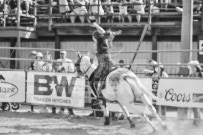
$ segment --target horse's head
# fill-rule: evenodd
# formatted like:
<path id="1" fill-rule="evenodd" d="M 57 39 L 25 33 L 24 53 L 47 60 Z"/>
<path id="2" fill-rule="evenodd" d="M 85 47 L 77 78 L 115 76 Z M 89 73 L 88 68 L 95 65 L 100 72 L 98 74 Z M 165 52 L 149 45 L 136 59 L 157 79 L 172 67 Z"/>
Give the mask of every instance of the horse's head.
<path id="1" fill-rule="evenodd" d="M 95 65 L 93 64 L 92 63 L 90 57 L 85 55 L 83 57 L 78 51 L 78 59 L 76 63 L 75 64 L 76 69 L 78 74 L 85 74 L 89 71 L 92 66 L 93 66 L 94 70 L 95 69 Z"/>

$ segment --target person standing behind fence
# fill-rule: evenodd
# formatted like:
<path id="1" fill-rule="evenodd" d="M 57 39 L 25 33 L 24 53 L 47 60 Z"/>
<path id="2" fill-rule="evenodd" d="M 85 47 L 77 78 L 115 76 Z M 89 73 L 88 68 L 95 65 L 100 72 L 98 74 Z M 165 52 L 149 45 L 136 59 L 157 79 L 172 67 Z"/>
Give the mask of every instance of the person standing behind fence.
<path id="1" fill-rule="evenodd" d="M 32 51 L 29 56 L 32 58 L 30 59 L 35 59 L 32 61 L 31 62 L 29 68 L 29 70 L 34 70 L 34 60 L 36 59 L 37 52 L 36 51 Z"/>
<path id="2" fill-rule="evenodd" d="M 195 60 L 196 61 L 190 61 L 188 64 L 189 72 L 189 74 L 190 72 L 189 77 L 201 78 L 203 77 L 203 73 L 202 73 L 203 71 L 201 66 L 200 65 L 199 61 Z M 201 115 L 200 109 L 198 108 L 192 108 L 193 113 L 194 117 L 193 125 L 198 126 L 200 123 L 201 117 L 200 113 Z"/>
<path id="3" fill-rule="evenodd" d="M 47 72 L 52 72 L 53 70 L 52 61 L 51 63 L 52 58 L 51 53 L 50 55 L 49 51 L 46 51 L 44 57 L 44 62 L 42 66 L 42 71 Z M 43 107 L 44 108 L 39 111 L 42 113 L 47 113 L 48 111 L 48 107 L 46 107 L 46 105 Z"/>
<path id="4" fill-rule="evenodd" d="M 37 52 L 36 51 L 32 51 L 30 54 L 31 59 L 33 59 L 33 61 L 31 61 L 29 68 L 29 70 L 34 70 L 34 61 L 36 58 Z M 31 105 L 31 112 L 34 112 L 34 107 L 35 106 Z"/>
<path id="5" fill-rule="evenodd" d="M 74 72 L 75 68 L 74 69 L 74 65 L 71 59 L 66 58 L 67 54 L 67 52 L 65 51 L 61 51 L 60 54 L 60 59 L 58 59 L 56 60 L 62 63 L 61 67 L 61 71 L 66 73 L 70 73 Z M 69 115 L 74 115 L 73 110 L 69 108 L 68 109 Z M 64 108 L 61 108 L 59 112 L 60 113 L 64 113 Z"/>
<path id="6" fill-rule="evenodd" d="M 150 70 L 146 69 L 144 70 L 146 74 L 147 72 L 147 74 L 152 77 L 152 92 L 156 97 L 157 95 L 158 85 L 160 77 L 167 78 L 168 78 L 168 74 L 164 71 L 164 69 L 163 65 L 157 64 L 159 63 L 154 60 L 150 60 L 149 62 L 151 70 L 150 68 Z M 158 107 L 155 102 L 154 100 L 153 103 L 153 104 L 157 111 L 158 113 L 160 108 L 161 110 L 160 109 L 161 116 L 166 116 L 166 106 L 162 106 Z"/>
<path id="7" fill-rule="evenodd" d="M 43 54 L 41 52 L 37 52 L 36 56 L 36 60 L 34 62 L 34 70 L 37 71 L 42 71 L 43 69 L 42 68 L 44 64 L 43 59 Z"/>

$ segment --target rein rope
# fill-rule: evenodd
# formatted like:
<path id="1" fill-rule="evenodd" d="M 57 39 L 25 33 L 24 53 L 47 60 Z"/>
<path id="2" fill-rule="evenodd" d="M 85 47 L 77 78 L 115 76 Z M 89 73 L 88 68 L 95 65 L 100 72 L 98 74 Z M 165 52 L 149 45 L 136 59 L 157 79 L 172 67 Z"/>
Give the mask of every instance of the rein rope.
<path id="1" fill-rule="evenodd" d="M 92 65 L 93 64 L 91 64 L 84 73 L 85 75 L 87 73 Z"/>

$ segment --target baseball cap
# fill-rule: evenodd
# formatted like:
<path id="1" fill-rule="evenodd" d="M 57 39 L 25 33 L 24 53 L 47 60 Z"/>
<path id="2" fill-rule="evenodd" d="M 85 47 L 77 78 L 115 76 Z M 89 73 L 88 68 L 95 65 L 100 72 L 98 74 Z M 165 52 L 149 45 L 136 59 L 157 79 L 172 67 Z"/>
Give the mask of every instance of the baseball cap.
<path id="1" fill-rule="evenodd" d="M 36 55 L 38 53 L 36 51 L 32 51 L 30 54 Z"/>
<path id="2" fill-rule="evenodd" d="M 66 54 L 66 51 L 60 51 L 61 54 Z"/>

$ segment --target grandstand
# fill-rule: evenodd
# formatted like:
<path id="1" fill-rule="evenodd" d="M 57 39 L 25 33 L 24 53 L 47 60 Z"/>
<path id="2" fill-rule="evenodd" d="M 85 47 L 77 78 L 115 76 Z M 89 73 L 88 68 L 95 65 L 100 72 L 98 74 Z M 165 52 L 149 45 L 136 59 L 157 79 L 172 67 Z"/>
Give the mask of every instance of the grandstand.
<path id="1" fill-rule="evenodd" d="M 0 52 L 0 57 L 21 58 L 27 58 L 31 49 L 16 49 L 10 50 L 5 47 L 37 48 L 46 48 L 51 49 L 52 56 L 57 60 L 59 57 L 59 51 L 54 51 L 54 49 L 65 49 L 69 50 L 68 57 L 74 60 L 76 57 L 73 52 L 70 51 L 70 47 L 80 51 L 89 51 L 90 46 L 92 43 L 91 33 L 95 30 L 85 18 L 85 23 L 81 23 L 78 17 L 76 17 L 75 23 L 71 23 L 71 14 L 67 13 L 60 13 L 60 7 L 66 6 L 68 5 L 59 5 L 59 2 L 54 0 L 33 0 L 33 4 L 30 7 L 28 15 L 20 11 L 21 5 L 20 1 L 17 1 L 17 13 L 11 13 L 2 12 L 0 28 L 0 46 L 3 47 Z M 123 34 L 115 39 L 115 45 L 112 49 L 112 52 L 119 52 L 123 47 L 124 49 L 118 54 L 114 58 L 117 63 L 119 59 L 124 59 L 129 64 L 138 45 L 141 42 L 141 46 L 138 51 L 149 51 L 145 52 L 139 53 L 134 62 L 137 63 L 146 63 L 150 58 L 164 63 L 174 63 L 183 62 L 181 56 L 180 52 L 163 52 L 155 53 L 156 51 L 165 50 L 179 50 L 184 49 L 181 45 L 181 38 L 183 34 L 188 32 L 187 28 L 188 24 L 180 22 L 186 13 L 189 16 L 189 10 L 182 13 L 176 11 L 176 7 L 183 7 L 183 4 L 181 0 L 171 0 L 171 3 L 158 3 L 161 1 L 156 1 L 150 2 L 147 0 L 143 4 L 145 7 L 145 13 L 141 15 L 141 22 L 137 22 L 135 16 L 138 14 L 131 14 L 133 18 L 131 23 L 126 16 L 125 22 L 120 22 L 118 19 L 118 8 L 119 4 L 112 0 L 112 6 L 114 7 L 113 22 L 107 23 L 106 14 L 97 17 L 101 17 L 101 21 L 100 23 L 104 28 L 109 26 L 114 30 L 122 30 Z M 193 26 L 193 49 L 198 51 L 199 47 L 199 41 L 203 38 L 202 34 L 203 26 L 202 19 L 203 15 L 195 9 L 192 14 L 193 18 L 192 22 Z M 25 69 L 30 61 L 7 60 L 3 59 L 0 66 L 4 68 Z M 178 67 L 168 66 L 165 68 L 169 74 L 173 75 L 178 73 Z M 144 27 L 147 23 L 150 26 L 144 36 L 143 42 L 139 41 L 143 31 Z M 201 55 L 195 51 L 193 54 L 193 59 L 197 59 L 201 62 L 203 62 Z M 139 68 L 135 68 L 136 72 L 141 72 L 143 65 Z M 3 7 L 6 8 L 7 0 L 4 0 Z M 89 12 L 84 16 L 88 19 Z M 84 5 L 89 9 L 89 5 Z M 201 0 L 200 3 L 193 3 L 196 4 L 201 4 Z M 105 7 L 105 3 L 101 6 Z M 128 2 L 128 7 L 131 6 Z M 127 9 L 130 11 L 131 7 Z M 44 51 L 46 50 L 40 49 Z M 148 52 L 153 51 L 155 52 Z"/>

